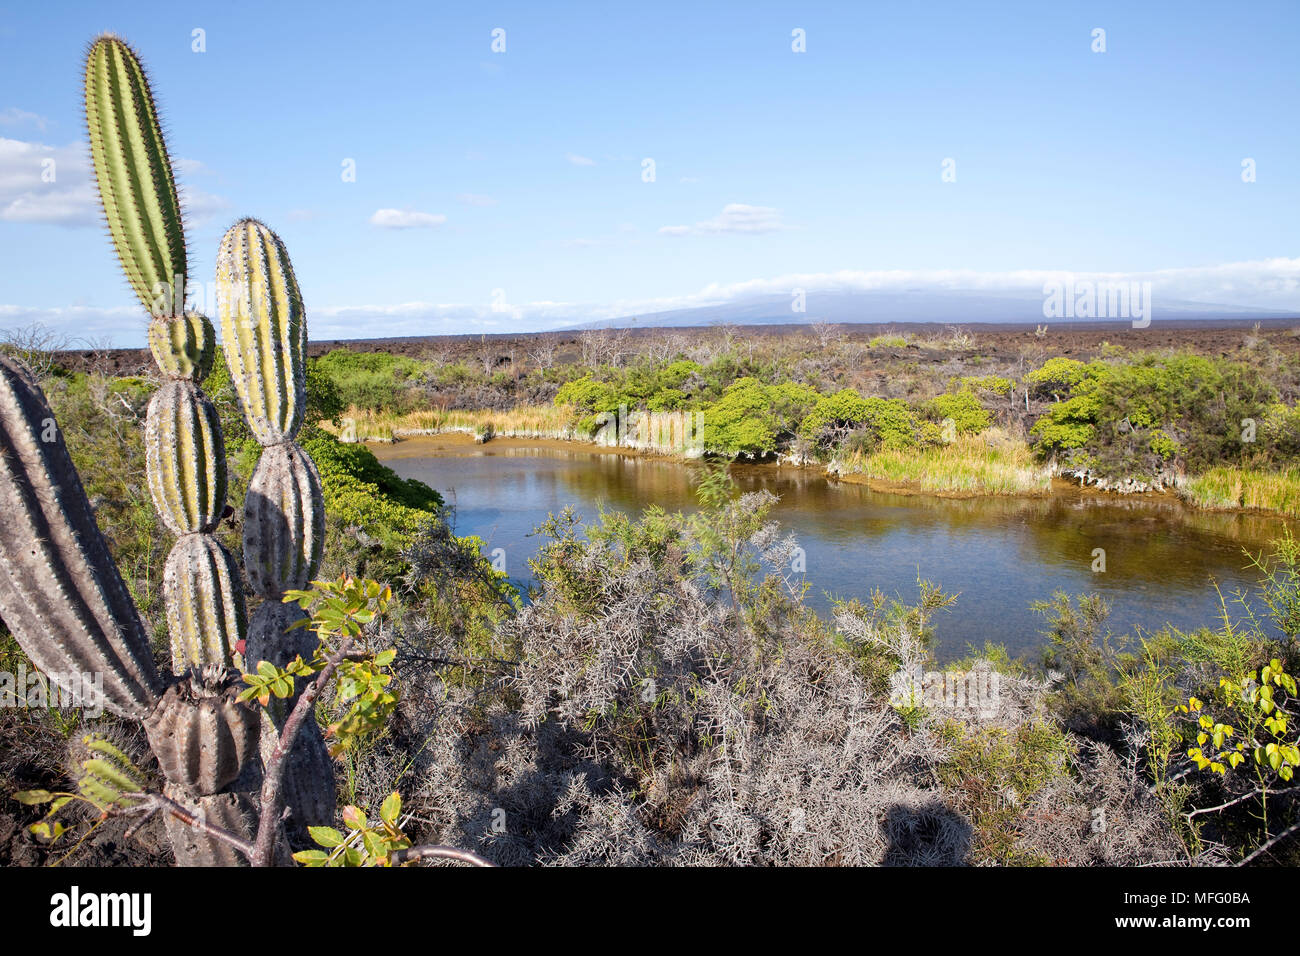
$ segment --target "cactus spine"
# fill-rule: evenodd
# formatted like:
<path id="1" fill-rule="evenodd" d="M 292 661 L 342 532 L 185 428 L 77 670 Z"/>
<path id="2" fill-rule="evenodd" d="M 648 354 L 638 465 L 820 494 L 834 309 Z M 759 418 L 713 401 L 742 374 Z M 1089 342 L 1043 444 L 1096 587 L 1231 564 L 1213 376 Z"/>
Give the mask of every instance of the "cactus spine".
<path id="1" fill-rule="evenodd" d="M 86 60 L 85 107 L 95 173 L 109 230 L 128 281 L 152 317 L 148 340 L 159 369 L 167 380 L 149 405 L 145 433 L 148 484 L 157 510 L 165 525 L 179 538 L 168 561 L 164 597 L 172 630 L 173 667 L 177 672 L 211 663 L 228 664 L 233 646 L 243 637 L 246 618 L 237 577 L 230 575 L 233 560 L 212 534 L 226 505 L 226 456 L 216 410 L 195 381 L 212 368 L 214 329 L 206 317 L 182 313 L 187 279 L 186 245 L 174 175 L 148 80 L 136 54 L 122 39 L 103 35 L 92 44 Z M 185 542 L 189 535 L 202 536 L 203 542 Z"/>
<path id="2" fill-rule="evenodd" d="M 263 449 L 245 500 L 243 535 L 244 558 L 251 586 L 265 602 L 254 611 L 247 644 L 246 667 L 251 670 L 263 659 L 282 666 L 298 653 L 309 659 L 317 644 L 308 632 L 284 629 L 305 615 L 296 606 L 280 604 L 285 589 L 304 589 L 319 568 L 324 532 L 323 502 L 319 476 L 310 456 L 296 441 L 305 408 L 306 317 L 298 284 L 285 246 L 276 234 L 257 220 L 245 219 L 229 228 L 218 252 L 216 281 L 225 356 L 246 421 Z M 311 721 L 299 732 L 285 777 L 287 802 L 296 824 L 290 835 L 302 836 L 302 828 L 334 805 L 333 770 L 317 726 Z M 282 725 L 288 707 L 276 706 L 270 712 L 276 727 Z M 264 737 L 264 750 L 273 739 L 268 731 Z"/>

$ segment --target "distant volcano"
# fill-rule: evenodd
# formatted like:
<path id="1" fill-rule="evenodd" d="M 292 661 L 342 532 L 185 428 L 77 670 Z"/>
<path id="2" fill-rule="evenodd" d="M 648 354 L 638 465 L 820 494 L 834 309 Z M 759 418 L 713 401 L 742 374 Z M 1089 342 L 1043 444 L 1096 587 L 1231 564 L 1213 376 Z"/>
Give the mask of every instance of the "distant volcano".
<path id="1" fill-rule="evenodd" d="M 793 295 L 757 295 L 714 305 L 615 318 L 555 328 L 650 327 L 680 327 L 724 324 L 749 325 L 811 324 L 816 322 L 885 324 L 892 323 L 1067 323 L 1085 319 L 1044 318 L 1044 295 L 1034 292 L 935 292 L 928 290 L 878 292 L 809 290 L 804 299 L 805 312 L 792 310 Z M 1158 323 L 1161 318 L 1183 320 L 1300 318 L 1300 310 L 1282 310 L 1166 299 L 1154 297 L 1151 317 Z"/>

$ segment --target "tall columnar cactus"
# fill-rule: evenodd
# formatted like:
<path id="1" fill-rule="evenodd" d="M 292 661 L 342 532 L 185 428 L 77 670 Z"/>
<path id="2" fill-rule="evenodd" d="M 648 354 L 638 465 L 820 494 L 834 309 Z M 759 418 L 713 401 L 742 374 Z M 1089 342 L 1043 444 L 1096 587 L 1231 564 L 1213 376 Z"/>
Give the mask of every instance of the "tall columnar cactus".
<path id="1" fill-rule="evenodd" d="M 140 718 L 166 778 L 164 794 L 200 810 L 200 817 L 252 841 L 262 763 L 254 758 L 259 739 L 264 750 L 272 727 L 259 710 L 237 700 L 242 682 L 229 667 L 232 649 L 247 628 L 243 594 L 235 561 L 212 534 L 226 510 L 225 455 L 217 412 L 197 384 L 212 369 L 216 333 L 207 317 L 183 312 L 188 268 L 182 219 L 173 173 L 147 78 L 135 53 L 121 40 L 105 34 L 91 45 L 85 67 L 85 104 L 92 156 L 109 231 L 129 283 L 151 316 L 148 339 L 164 383 L 149 405 L 145 431 L 147 482 L 161 520 L 177 537 L 163 576 L 175 676 L 164 679 L 155 669 L 143 623 L 109 554 L 48 404 L 34 380 L 17 364 L 0 357 L 0 614 L 30 658 L 58 684 L 100 673 L 105 707 L 118 714 Z M 284 589 L 305 587 L 318 568 L 324 528 L 319 476 L 308 454 L 294 441 L 304 413 L 305 322 L 300 294 L 283 244 L 265 226 L 250 220 L 237 224 L 222 243 L 219 272 L 224 301 L 225 352 L 245 415 L 264 449 L 245 508 L 244 546 L 253 588 L 264 600 L 256 612 L 245 658 L 250 669 L 264 658 L 281 663 L 315 651 L 309 631 L 285 629 L 305 616 L 296 606 L 280 603 Z M 333 768 L 314 721 L 298 735 L 284 783 L 298 825 L 333 819 Z M 244 863 L 226 844 L 169 816 L 166 820 L 178 863 L 205 865 Z"/>
<path id="2" fill-rule="evenodd" d="M 169 682 L 157 673 L 144 626 L 94 518 L 84 490 L 44 394 L 24 368 L 0 356 L 0 615 L 28 656 L 56 684 L 74 694 L 101 676 L 105 708 L 119 715 L 140 718 L 167 781 L 163 791 L 232 831 L 250 836 L 255 830 L 254 779 L 239 780 L 256 772 L 258 764 L 252 760 L 260 714 L 236 699 L 241 684 L 235 672 L 216 664 Z M 217 865 L 241 863 L 228 846 L 167 817 L 177 861 L 184 865 Z"/>
<path id="3" fill-rule="evenodd" d="M 124 41 L 108 35 L 98 38 L 88 51 L 85 76 L 85 108 L 95 174 L 109 231 L 130 285 L 150 314 L 149 345 L 165 382 L 148 406 L 145 434 L 147 477 L 155 507 L 166 526 L 178 536 L 164 576 L 164 598 L 172 631 L 173 667 L 178 672 L 211 664 L 229 664 L 234 645 L 245 635 L 246 612 L 232 558 L 212 535 L 226 507 L 226 459 L 217 411 L 197 383 L 211 370 L 216 330 L 205 316 L 183 313 L 188 267 L 184 230 L 174 175 L 148 80 L 138 57 Z"/>
<path id="4" fill-rule="evenodd" d="M 246 667 L 251 671 L 264 659 L 282 667 L 300 653 L 309 660 L 315 649 L 315 638 L 306 629 L 285 630 L 306 615 L 295 606 L 280 602 L 285 590 L 305 588 L 319 568 L 324 532 L 324 513 L 320 479 L 310 455 L 295 441 L 305 412 L 305 357 L 307 338 L 305 311 L 288 253 L 279 237 L 258 220 L 244 219 L 229 228 L 218 251 L 216 281 L 224 354 L 246 421 L 263 450 L 245 498 L 243 533 L 244 559 L 251 586 L 264 601 L 252 614 L 246 648 Z M 299 827 L 332 812 L 334 796 L 332 768 L 318 728 L 312 722 L 298 734 L 287 777 L 287 802 Z M 270 714 L 278 728 L 292 703 L 274 705 Z M 264 735 L 264 747 L 273 739 L 269 732 Z"/>
<path id="5" fill-rule="evenodd" d="M 217 411 L 197 383 L 210 372 L 215 354 L 215 328 L 205 316 L 184 312 L 188 266 L 182 215 L 174 175 L 148 79 L 138 57 L 124 41 L 106 34 L 93 42 L 86 57 L 85 108 L 94 169 L 108 229 L 129 283 L 151 318 L 147 339 L 164 382 L 148 406 L 144 438 L 148 484 L 157 513 L 177 538 L 166 564 L 163 583 L 174 670 L 191 683 L 185 695 L 172 686 L 146 725 L 171 789 L 243 831 L 252 827 L 257 768 L 246 745 L 249 708 L 232 704 L 236 691 L 227 671 L 233 650 L 246 631 L 246 608 L 235 560 L 212 534 L 226 509 L 226 457 Z M 228 848 L 167 818 L 178 863 L 237 863 Z M 222 753 L 220 777 L 198 765 Z"/>

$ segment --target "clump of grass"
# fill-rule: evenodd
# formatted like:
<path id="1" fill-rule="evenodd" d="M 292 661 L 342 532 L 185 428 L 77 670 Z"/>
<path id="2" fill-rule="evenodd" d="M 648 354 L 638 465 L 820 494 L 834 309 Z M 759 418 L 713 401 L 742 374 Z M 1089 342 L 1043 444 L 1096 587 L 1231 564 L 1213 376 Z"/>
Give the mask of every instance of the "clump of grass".
<path id="1" fill-rule="evenodd" d="M 840 463 L 840 474 L 847 476 L 860 476 L 866 479 L 908 486 L 927 493 L 968 495 L 985 494 L 1019 495 L 1045 493 L 1050 490 L 1050 471 L 1035 462 L 1032 452 L 1025 443 L 1011 439 L 998 429 L 990 429 L 977 435 L 958 436 L 952 443 L 924 449 L 879 450 L 869 453 L 854 453 Z"/>
<path id="2" fill-rule="evenodd" d="M 403 437 L 454 432 L 468 433 L 483 439 L 493 436 L 543 438 L 573 438 L 571 411 L 550 406 L 525 406 L 509 410 L 422 410 L 402 414 L 351 408 L 340 418 L 340 427 L 329 429 L 338 434 L 361 441 L 393 441 Z"/>
<path id="3" fill-rule="evenodd" d="M 886 347 L 904 347 L 908 345 L 909 341 L 909 337 L 904 334 L 884 334 L 873 337 L 869 340 L 868 345 L 873 348 Z"/>
<path id="4" fill-rule="evenodd" d="M 1300 467 L 1289 467 L 1278 470 L 1252 469 L 1226 465 L 1214 467 L 1199 475 L 1188 480 L 1183 492 L 1188 500 L 1199 507 L 1225 509 L 1243 508 L 1273 511 L 1288 514 L 1300 514 Z"/>

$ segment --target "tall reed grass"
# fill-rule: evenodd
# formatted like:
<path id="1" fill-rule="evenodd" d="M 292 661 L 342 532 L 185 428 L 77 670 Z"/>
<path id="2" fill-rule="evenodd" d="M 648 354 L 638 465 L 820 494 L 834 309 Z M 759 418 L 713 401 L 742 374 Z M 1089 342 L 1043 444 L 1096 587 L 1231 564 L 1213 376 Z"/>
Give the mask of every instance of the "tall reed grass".
<path id="1" fill-rule="evenodd" d="M 1243 508 L 1273 511 L 1293 515 L 1300 514 L 1300 467 L 1293 466 L 1278 470 L 1249 469 L 1232 466 L 1218 466 L 1188 480 L 1183 490 L 1184 496 L 1192 503 L 1200 507 L 1223 509 Z"/>
<path id="2" fill-rule="evenodd" d="M 882 450 L 867 454 L 857 453 L 840 460 L 832 469 L 848 480 L 862 479 L 906 486 L 917 491 L 937 494 L 976 495 L 1019 495 L 1047 493 L 1051 487 L 1050 471 L 1036 462 L 1030 448 L 1023 442 L 1009 437 L 1001 429 L 990 429 L 978 435 L 960 436 L 950 444 L 922 449 Z"/>

